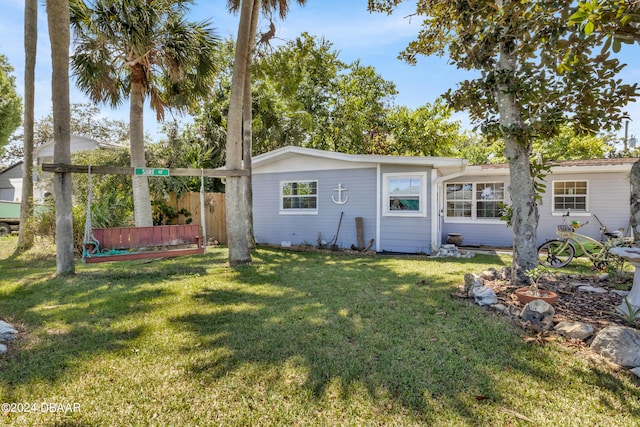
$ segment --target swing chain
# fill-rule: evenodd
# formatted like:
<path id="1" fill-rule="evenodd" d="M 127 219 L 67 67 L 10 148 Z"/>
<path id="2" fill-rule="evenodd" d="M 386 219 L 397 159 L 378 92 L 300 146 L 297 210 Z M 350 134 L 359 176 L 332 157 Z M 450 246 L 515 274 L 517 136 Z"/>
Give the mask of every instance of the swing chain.
<path id="1" fill-rule="evenodd" d="M 92 230 L 91 211 L 91 205 L 93 194 L 92 185 L 91 164 L 88 167 L 88 188 L 87 201 L 84 230 L 82 254 L 83 263 L 87 256 L 99 253 L 100 242 L 95 237 Z"/>

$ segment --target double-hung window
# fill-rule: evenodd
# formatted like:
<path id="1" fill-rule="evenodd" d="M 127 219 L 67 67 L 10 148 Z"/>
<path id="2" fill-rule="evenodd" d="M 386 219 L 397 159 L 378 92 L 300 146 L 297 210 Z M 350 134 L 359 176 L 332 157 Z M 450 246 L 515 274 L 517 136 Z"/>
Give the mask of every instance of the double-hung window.
<path id="1" fill-rule="evenodd" d="M 501 216 L 500 211 L 500 205 L 504 203 L 505 193 L 505 184 L 502 182 L 492 182 L 486 183 L 448 183 L 445 187 L 445 194 L 446 218 L 452 220 L 499 220 Z"/>
<path id="2" fill-rule="evenodd" d="M 567 211 L 576 212 L 588 212 L 588 185 L 587 181 L 553 181 L 553 188 L 552 192 L 553 196 L 553 212 L 558 213 L 566 213 Z"/>
<path id="3" fill-rule="evenodd" d="M 426 173 L 388 173 L 383 175 L 383 187 L 384 201 L 383 212 L 385 216 L 426 216 Z"/>
<path id="4" fill-rule="evenodd" d="M 318 214 L 318 180 L 302 180 L 300 181 L 280 181 L 280 213 L 285 214 Z"/>

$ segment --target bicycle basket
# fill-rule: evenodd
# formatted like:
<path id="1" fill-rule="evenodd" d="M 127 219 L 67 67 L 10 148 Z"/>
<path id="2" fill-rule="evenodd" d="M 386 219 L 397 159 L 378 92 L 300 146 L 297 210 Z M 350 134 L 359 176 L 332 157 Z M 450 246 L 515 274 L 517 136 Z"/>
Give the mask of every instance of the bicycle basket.
<path id="1" fill-rule="evenodd" d="M 557 228 L 556 233 L 558 237 L 563 238 L 569 238 L 573 232 L 573 229 L 569 226 L 562 224 L 564 225 L 558 225 Z"/>

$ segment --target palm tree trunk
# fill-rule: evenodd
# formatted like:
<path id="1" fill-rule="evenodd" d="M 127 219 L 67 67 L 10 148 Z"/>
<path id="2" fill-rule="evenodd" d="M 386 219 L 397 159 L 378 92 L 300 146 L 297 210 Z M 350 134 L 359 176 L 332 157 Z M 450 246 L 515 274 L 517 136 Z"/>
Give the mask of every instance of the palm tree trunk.
<path id="1" fill-rule="evenodd" d="M 131 166 L 135 168 L 146 167 L 145 157 L 143 117 L 144 97 L 144 81 L 145 77 L 142 65 L 137 64 L 132 67 L 131 74 L 130 115 L 130 136 Z M 132 179 L 135 225 L 138 227 L 153 225 L 150 196 L 147 176 L 138 176 L 134 175 Z"/>
<path id="2" fill-rule="evenodd" d="M 242 119 L 245 79 L 250 43 L 251 23 L 254 0 L 242 0 L 233 72 L 229 111 L 227 126 L 227 158 L 226 165 L 227 169 L 242 169 Z M 242 177 L 228 177 L 226 185 L 226 206 L 229 261 L 231 265 L 236 265 L 251 262 L 251 258 L 247 236 L 245 217 L 244 212 L 245 206 L 242 181 Z"/>
<path id="3" fill-rule="evenodd" d="M 244 82 L 243 119 L 243 160 L 244 168 L 248 170 L 250 174 L 246 177 L 242 177 L 244 201 L 245 208 L 244 213 L 244 218 L 247 235 L 248 248 L 253 249 L 256 245 L 253 226 L 252 191 L 252 177 L 251 173 L 252 167 L 252 79 L 251 68 L 254 51 L 257 27 L 261 0 L 254 0 L 249 41 L 249 49 L 247 57 L 247 64 Z"/>
<path id="4" fill-rule="evenodd" d="M 16 252 L 22 252 L 33 246 L 34 240 L 33 228 L 30 226 L 33 220 L 33 166 L 34 136 L 34 104 L 35 82 L 35 70 L 37 46 L 37 21 L 38 9 L 37 0 L 25 0 L 24 31 L 25 65 L 24 112 L 23 130 L 24 134 L 23 141 L 24 161 L 22 195 L 20 217 L 20 229 Z"/>
<path id="5" fill-rule="evenodd" d="M 70 12 L 68 0 L 47 0 L 46 4 L 52 62 L 52 91 L 54 134 L 54 163 L 71 164 L 70 141 L 69 69 L 70 21 Z M 59 275 L 75 274 L 75 267 L 73 253 L 74 244 L 73 235 L 72 202 L 72 173 L 55 173 L 54 178 L 54 185 L 56 216 L 56 270 Z"/>

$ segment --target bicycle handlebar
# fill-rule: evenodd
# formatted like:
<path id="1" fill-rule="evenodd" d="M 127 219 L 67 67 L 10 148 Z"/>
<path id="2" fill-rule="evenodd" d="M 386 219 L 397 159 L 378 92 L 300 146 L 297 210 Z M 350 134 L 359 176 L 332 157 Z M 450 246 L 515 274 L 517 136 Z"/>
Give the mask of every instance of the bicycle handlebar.
<path id="1" fill-rule="evenodd" d="M 574 229 L 577 229 L 582 227 L 588 224 L 590 222 L 589 221 L 582 223 L 582 224 L 578 222 L 569 224 L 567 223 L 567 219 L 570 215 L 570 211 L 566 212 L 568 213 L 562 215 L 564 221 L 566 225 Z"/>

